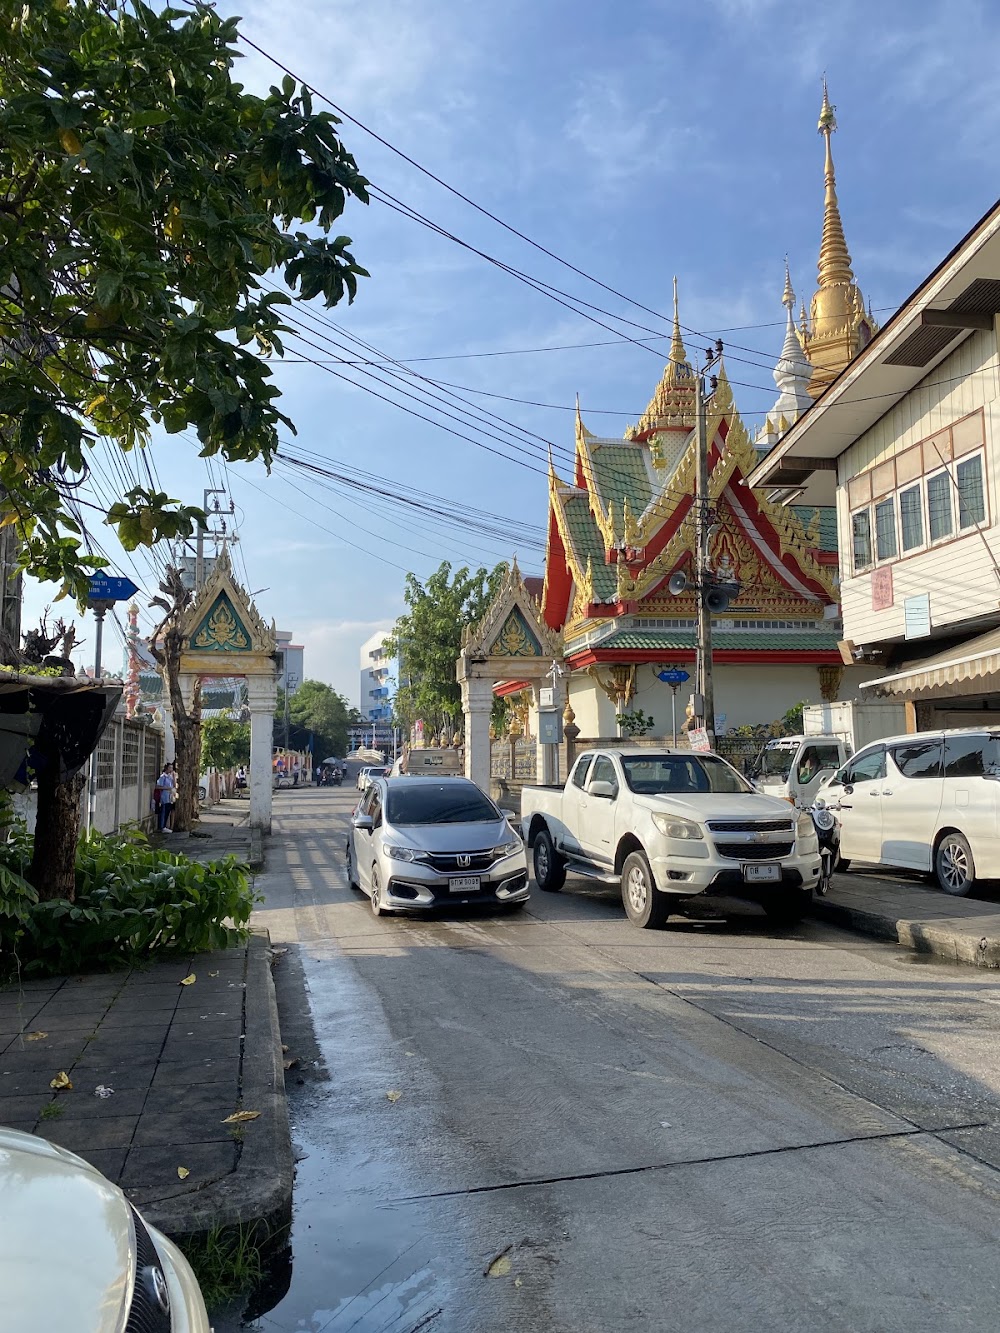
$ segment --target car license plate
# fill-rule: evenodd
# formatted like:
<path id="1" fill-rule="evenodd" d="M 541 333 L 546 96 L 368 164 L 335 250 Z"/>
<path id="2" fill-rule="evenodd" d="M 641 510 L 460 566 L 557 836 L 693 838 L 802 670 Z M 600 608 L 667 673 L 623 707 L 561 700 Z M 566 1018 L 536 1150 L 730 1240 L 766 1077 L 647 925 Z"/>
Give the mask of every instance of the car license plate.
<path id="1" fill-rule="evenodd" d="M 476 892 L 480 890 L 481 880 L 479 876 L 467 876 L 465 877 L 457 877 L 450 880 L 449 885 L 449 889 L 451 893 L 466 892 Z"/>
<path id="2" fill-rule="evenodd" d="M 742 869 L 745 882 L 779 881 L 781 877 L 781 870 L 780 865 L 772 863 L 765 863 L 761 864 L 743 864 Z"/>

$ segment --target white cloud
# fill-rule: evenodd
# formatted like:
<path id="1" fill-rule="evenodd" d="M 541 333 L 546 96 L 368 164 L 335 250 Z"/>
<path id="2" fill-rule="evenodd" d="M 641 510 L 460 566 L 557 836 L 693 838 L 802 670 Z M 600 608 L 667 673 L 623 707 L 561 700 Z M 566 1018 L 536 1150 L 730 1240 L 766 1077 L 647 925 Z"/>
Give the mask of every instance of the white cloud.
<path id="1" fill-rule="evenodd" d="M 593 176 L 600 188 L 613 189 L 643 174 L 661 175 L 693 150 L 696 132 L 692 126 L 671 124 L 666 99 L 638 105 L 633 87 L 622 75 L 605 74 L 589 80 L 579 93 L 565 127 L 566 137 L 580 147 L 593 164 Z"/>
<path id="2" fill-rule="evenodd" d="M 363 643 L 380 629 L 389 634 L 392 624 L 392 619 L 383 618 L 374 620 L 300 621 L 296 628 L 296 638 L 305 646 L 304 673 L 306 678 L 323 681 L 330 684 L 354 705 L 358 705 L 360 667 L 359 652 Z"/>

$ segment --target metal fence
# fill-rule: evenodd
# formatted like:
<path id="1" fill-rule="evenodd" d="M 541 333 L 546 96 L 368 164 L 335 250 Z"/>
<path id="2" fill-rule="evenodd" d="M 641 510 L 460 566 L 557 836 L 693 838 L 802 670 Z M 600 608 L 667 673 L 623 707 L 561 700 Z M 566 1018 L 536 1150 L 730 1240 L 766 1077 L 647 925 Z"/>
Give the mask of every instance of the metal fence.
<path id="1" fill-rule="evenodd" d="M 530 783 L 535 782 L 537 757 L 536 744 L 532 739 L 519 738 L 514 741 L 507 739 L 493 741 L 491 748 L 491 778 L 509 782 Z"/>

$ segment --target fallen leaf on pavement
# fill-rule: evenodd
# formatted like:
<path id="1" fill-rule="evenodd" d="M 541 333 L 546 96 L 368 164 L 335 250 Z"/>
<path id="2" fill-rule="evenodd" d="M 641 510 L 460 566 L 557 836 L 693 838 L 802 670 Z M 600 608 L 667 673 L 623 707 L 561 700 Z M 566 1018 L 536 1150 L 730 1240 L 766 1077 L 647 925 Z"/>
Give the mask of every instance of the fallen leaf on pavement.
<path id="1" fill-rule="evenodd" d="M 48 1037 L 49 1034 L 45 1031 L 37 1030 L 36 1031 L 26 1034 L 25 1039 L 32 1042 L 42 1040 Z"/>
<path id="2" fill-rule="evenodd" d="M 521 1277 L 516 1277 L 514 1281 L 515 1287 L 520 1288 L 523 1284 Z"/>
<path id="3" fill-rule="evenodd" d="M 213 978 L 219 976 L 219 971 L 209 972 L 208 976 Z"/>
<path id="4" fill-rule="evenodd" d="M 57 1090 L 72 1090 L 73 1086 L 72 1082 L 65 1071 L 60 1071 L 50 1082 L 50 1088 Z"/>
<path id="5" fill-rule="evenodd" d="M 282 1044 L 281 1049 L 283 1053 L 287 1053 L 287 1052 L 289 1048 L 286 1044 Z"/>
<path id="6" fill-rule="evenodd" d="M 484 1270 L 484 1276 L 496 1278 L 506 1276 L 511 1272 L 512 1264 L 510 1256 L 512 1245 L 508 1245 L 491 1260 Z"/>
<path id="7" fill-rule="evenodd" d="M 242 1110 L 234 1113 L 223 1120 L 221 1124 L 239 1124 L 257 1119 L 261 1113 L 254 1110 Z"/>
<path id="8" fill-rule="evenodd" d="M 177 1172 L 178 1178 L 182 1180 L 186 1179 L 191 1174 L 188 1168 L 181 1166 L 177 1166 Z"/>
<path id="9" fill-rule="evenodd" d="M 285 1071 L 287 1071 L 295 1067 L 299 1064 L 299 1059 L 294 1057 L 283 1061 L 283 1067 Z"/>
<path id="10" fill-rule="evenodd" d="M 195 983 L 196 979 L 196 974 L 192 973 L 187 976 L 178 983 L 183 986 L 188 986 Z"/>
<path id="11" fill-rule="evenodd" d="M 402 1092 L 397 1090 L 391 1090 L 386 1093 L 386 1098 L 392 1103 L 396 1103 L 403 1096 Z"/>

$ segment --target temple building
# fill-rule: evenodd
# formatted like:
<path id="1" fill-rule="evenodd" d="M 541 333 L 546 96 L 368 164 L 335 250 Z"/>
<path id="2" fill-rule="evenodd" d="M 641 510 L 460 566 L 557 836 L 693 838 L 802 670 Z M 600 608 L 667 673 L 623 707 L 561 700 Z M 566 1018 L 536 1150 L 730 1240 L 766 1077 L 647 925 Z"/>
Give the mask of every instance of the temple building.
<path id="1" fill-rule="evenodd" d="M 524 656 L 552 651 L 539 645 L 557 635 L 563 651 L 564 684 L 582 738 L 617 735 L 617 715 L 642 713 L 650 735 L 671 736 L 674 709 L 680 726 L 695 674 L 697 608 L 694 588 L 695 380 L 682 337 L 675 278 L 672 340 L 666 367 L 641 418 L 618 439 L 594 435 L 577 407 L 573 472 L 562 476 L 550 462 L 545 574 L 541 597 L 531 603 L 544 634 L 527 634 Z M 747 478 L 761 459 L 869 340 L 875 327 L 855 281 L 839 211 L 831 147 L 836 124 L 825 86 L 819 128 L 825 142 L 825 203 L 816 292 L 796 327 L 795 297 L 787 267 L 782 301 L 786 314 L 784 341 L 774 372 L 779 397 L 753 440 L 736 407 L 723 364 L 706 405 L 711 514 L 710 563 L 713 579 L 736 591 L 730 605 L 713 618 L 716 732 L 779 719 L 798 702 L 852 697 L 869 672 L 842 664 L 836 512 L 748 486 Z M 667 668 L 687 670 L 692 678 L 675 699 L 659 675 Z M 674 596 L 668 584 L 676 573 L 688 574 L 687 586 Z M 509 675 L 496 692 L 515 693 L 524 683 Z M 526 621 L 522 580 L 517 612 Z M 508 613 L 496 606 L 493 619 Z"/>

